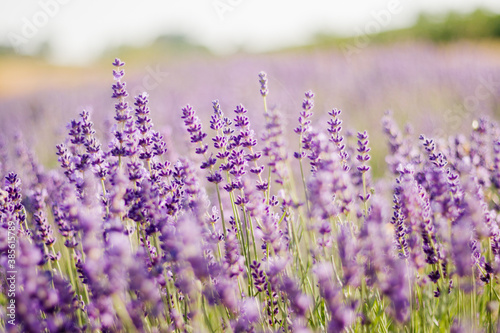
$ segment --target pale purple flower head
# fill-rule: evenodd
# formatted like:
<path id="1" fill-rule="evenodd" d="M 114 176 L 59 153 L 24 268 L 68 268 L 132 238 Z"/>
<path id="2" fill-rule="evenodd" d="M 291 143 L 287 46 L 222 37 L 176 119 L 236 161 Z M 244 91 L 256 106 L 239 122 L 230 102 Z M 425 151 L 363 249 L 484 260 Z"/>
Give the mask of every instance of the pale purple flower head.
<path id="1" fill-rule="evenodd" d="M 265 72 L 261 71 L 259 74 L 259 81 L 261 86 L 260 91 L 262 97 L 266 97 L 268 93 L 268 80 L 267 75 Z"/>
<path id="2" fill-rule="evenodd" d="M 208 135 L 202 131 L 202 126 L 199 119 L 196 115 L 196 111 L 189 105 L 188 105 L 182 109 L 182 115 L 181 117 L 184 121 L 184 123 L 190 136 L 191 143 L 200 144 L 200 147 L 196 147 L 196 154 L 203 154 L 208 150 L 208 145 L 203 145 L 202 143 L 203 139 Z"/>
<path id="3" fill-rule="evenodd" d="M 356 158 L 361 164 L 361 165 L 357 167 L 360 172 L 364 173 L 370 170 L 370 166 L 366 164 L 370 160 L 370 156 L 369 153 L 371 149 L 368 146 L 369 141 L 368 140 L 368 135 L 366 131 L 362 132 L 358 132 L 357 136 L 358 140 L 358 149 L 357 147 L 358 154 Z"/>

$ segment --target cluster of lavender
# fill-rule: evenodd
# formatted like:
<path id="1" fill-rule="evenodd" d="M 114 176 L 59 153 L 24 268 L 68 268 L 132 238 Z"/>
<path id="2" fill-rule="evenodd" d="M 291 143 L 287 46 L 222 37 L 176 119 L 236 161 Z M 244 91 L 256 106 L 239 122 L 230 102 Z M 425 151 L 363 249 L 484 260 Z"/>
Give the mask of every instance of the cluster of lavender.
<path id="1" fill-rule="evenodd" d="M 480 324 L 492 330 L 497 326 L 498 280 L 500 253 L 499 211 L 500 207 L 500 127 L 484 117 L 475 123 L 470 137 L 459 135 L 440 142 L 423 136 L 413 141 L 411 132 L 401 132 L 389 113 L 382 120 L 389 146 L 387 175 L 382 179 L 371 178 L 371 150 L 367 132 L 358 132 L 355 142 L 342 134 L 341 110 L 332 109 L 326 133 L 313 129 L 314 93 L 306 92 L 295 130 L 299 148 L 290 159 L 281 115 L 276 107 L 268 108 L 269 82 L 266 73 L 259 74 L 265 121 L 260 136 L 253 131 L 246 107 L 237 104 L 232 115 L 224 114 L 218 100 L 214 100 L 208 133 L 191 105 L 182 108 L 179 121 L 183 121 L 193 150 L 176 161 L 168 161 L 166 139 L 154 129 L 147 92 L 139 95 L 129 104 L 122 61 L 116 58 L 112 98 L 116 100 L 111 139 L 106 149 L 100 144 L 89 111 L 69 123 L 67 140 L 56 147 L 60 171 L 44 171 L 21 141 L 18 145 L 16 163 L 20 174 L 27 179 L 23 189 L 19 175 L 8 172 L 0 197 L 0 273 L 3 278 L 9 268 L 10 231 L 14 231 L 17 282 L 15 326 L 7 323 L 6 312 L 0 312 L 2 328 L 10 332 L 121 332 L 209 332 L 418 331 L 437 325 L 445 329 L 459 330 L 462 324 Z M 9 165 L 7 158 L 2 158 L 2 169 Z M 8 290 L 4 277 L 1 291 Z"/>

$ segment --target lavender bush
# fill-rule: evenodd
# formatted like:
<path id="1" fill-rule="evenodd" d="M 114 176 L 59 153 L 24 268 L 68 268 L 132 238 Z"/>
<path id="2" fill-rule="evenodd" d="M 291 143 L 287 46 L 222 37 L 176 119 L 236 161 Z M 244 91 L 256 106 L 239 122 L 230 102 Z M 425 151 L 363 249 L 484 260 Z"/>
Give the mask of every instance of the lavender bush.
<path id="1" fill-rule="evenodd" d="M 353 135 L 344 130 L 341 110 L 331 109 L 326 128 L 314 121 L 315 94 L 310 90 L 297 108 L 294 143 L 286 136 L 282 114 L 275 104 L 267 76 L 263 71 L 256 76 L 255 96 L 261 98 L 260 112 L 237 104 L 232 111 L 223 110 L 218 100 L 212 101 L 210 122 L 200 120 L 195 106 L 186 105 L 171 122 L 183 125 L 192 151 L 175 150 L 171 140 L 155 129 L 151 116 L 149 95 L 128 96 L 123 62 L 117 59 L 113 62 L 114 121 L 107 135 L 97 133 L 90 111 L 82 110 L 78 118 L 68 122 L 66 139 L 55 148 L 59 168 L 46 172 L 20 136 L 17 140 L 15 152 L 0 155 L 0 171 L 6 175 L 0 194 L 0 262 L 2 267 L 1 326 L 7 332 L 426 332 L 496 331 L 500 316 L 498 279 L 500 254 L 499 212 L 500 208 L 500 126 L 484 117 L 475 121 L 469 134 L 440 138 L 429 138 L 400 130 L 390 112 L 386 113 L 381 124 L 388 145 L 387 172 L 380 178 L 372 177 L 370 135 L 365 129 Z M 253 113 L 262 113 L 263 125 L 251 123 Z M 15 279 L 15 290 L 11 290 L 12 275 Z"/>
<path id="2" fill-rule="evenodd" d="M 287 124 L 285 131 L 286 135 L 293 135 L 304 92 L 311 89 L 314 93 L 314 126 L 324 128 L 330 118 L 328 111 L 335 107 L 343 110 L 344 137 L 363 129 L 369 132 L 371 142 L 383 142 L 384 138 L 378 126 L 385 110 L 393 109 L 395 119 L 399 124 L 410 123 L 414 131 L 435 138 L 467 132 L 472 121 L 481 113 L 492 118 L 497 114 L 500 91 L 500 73 L 497 56 L 483 45 L 472 45 L 462 42 L 443 47 L 421 42 L 369 47 L 347 61 L 342 52 L 330 49 L 259 55 L 239 55 L 231 57 L 213 57 L 173 59 L 163 56 L 159 59 L 143 62 L 136 60 L 127 62 L 127 90 L 133 98 L 147 88 L 138 89 L 145 79 L 151 81 L 151 71 L 164 73 L 156 87 L 148 90 L 155 130 L 163 134 L 168 144 L 175 144 L 178 151 L 188 150 L 190 140 L 180 140 L 186 134 L 181 122 L 173 121 L 188 102 L 198 111 L 198 115 L 208 130 L 211 113 L 210 101 L 217 98 L 226 113 L 242 102 L 251 115 L 252 127 L 260 136 L 265 121 L 261 99 L 255 98 L 259 85 L 255 78 L 262 69 L 266 69 L 271 90 L 269 106 L 279 105 Z M 105 145 L 109 142 L 109 126 L 115 122 L 109 98 L 109 77 L 105 74 L 109 65 L 108 61 L 72 73 L 67 80 L 80 84 L 76 87 L 53 87 L 50 83 L 40 84 L 38 92 L 22 91 L 16 96 L 0 96 L 0 131 L 6 138 L 7 148 L 11 148 L 12 139 L 21 130 L 25 139 L 35 152 L 40 163 L 49 168 L 56 168 L 53 146 L 63 142 L 66 132 L 64 127 L 69 120 L 77 117 L 84 107 L 91 113 L 97 136 Z M 374 176 L 379 177 L 385 172 L 386 166 L 383 157 L 387 152 L 383 144 L 372 145 L 372 158 L 370 162 Z M 298 149 L 296 139 L 290 139 L 290 153 Z M 169 149 L 169 160 L 177 160 L 175 149 Z M 97 78 L 90 83 L 86 79 L 89 75 Z"/>

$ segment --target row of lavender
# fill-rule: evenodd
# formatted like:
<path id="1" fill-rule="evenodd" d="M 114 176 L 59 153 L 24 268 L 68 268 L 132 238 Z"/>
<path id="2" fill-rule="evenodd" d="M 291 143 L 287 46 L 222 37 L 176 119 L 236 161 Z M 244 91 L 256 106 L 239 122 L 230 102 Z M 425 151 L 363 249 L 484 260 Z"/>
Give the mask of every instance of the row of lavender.
<path id="1" fill-rule="evenodd" d="M 116 99 L 113 138 L 106 149 L 99 143 L 88 111 L 69 123 L 66 143 L 56 146 L 60 170 L 45 172 L 25 145 L 18 141 L 15 159 L 2 155 L 2 168 L 9 166 L 23 174 L 23 183 L 14 171 L 5 176 L 5 186 L 0 195 L 2 232 L 0 236 L 1 262 L 5 272 L 9 271 L 9 226 L 16 223 L 16 326 L 8 324 L 4 305 L 1 324 L 10 331 L 142 331 L 146 332 L 255 331 L 398 331 L 404 329 L 426 332 L 441 328 L 459 330 L 464 324 L 480 324 L 492 331 L 498 321 L 497 262 L 500 251 L 498 224 L 500 173 L 500 128 L 486 118 L 475 122 L 470 137 L 459 135 L 438 143 L 425 137 L 416 140 L 411 132 L 402 133 L 388 113 L 382 122 L 389 141 L 388 176 L 375 182 L 371 179 L 369 134 L 360 131 L 353 143 L 343 137 L 341 111 L 332 109 L 325 134 L 312 128 L 314 93 L 306 92 L 295 132 L 299 150 L 289 152 L 279 110 L 267 107 L 268 81 L 265 73 L 259 73 L 265 123 L 258 135 L 253 131 L 244 105 L 236 106 L 233 117 L 224 114 L 218 101 L 214 101 L 209 135 L 190 105 L 182 109 L 182 118 L 196 156 L 169 162 L 166 139 L 153 128 L 146 92 L 134 98 L 134 106 L 129 105 L 122 62 L 116 58 L 112 98 Z"/>
<path id="2" fill-rule="evenodd" d="M 151 59 L 144 63 L 137 60 L 127 65 L 127 90 L 133 97 L 144 91 L 149 92 L 155 128 L 167 138 L 169 131 L 174 138 L 182 137 L 184 129 L 173 120 L 186 103 L 196 106 L 199 118 L 208 123 L 211 112 L 210 101 L 219 97 L 221 107 L 227 112 L 242 102 L 251 113 L 254 130 L 259 131 L 264 120 L 261 100 L 255 97 L 256 82 L 255 76 L 263 67 L 267 70 L 272 91 L 271 104 L 278 104 L 288 124 L 295 124 L 303 94 L 309 88 L 315 92 L 315 122 L 321 126 L 328 121 L 327 110 L 333 106 L 344 109 L 343 120 L 352 128 L 369 129 L 372 143 L 384 140 L 378 125 L 385 109 L 394 110 L 394 118 L 401 123 L 410 122 L 416 131 L 435 137 L 467 131 L 470 123 L 478 112 L 494 118 L 500 92 L 500 74 L 497 56 L 484 45 L 454 44 L 443 47 L 422 43 L 411 43 L 369 47 L 347 60 L 341 52 L 329 49 L 261 55 L 241 55 L 219 58 Z M 40 84 L 37 93 L 20 92 L 16 96 L 8 97 L 0 92 L 0 131 L 8 138 L 13 137 L 19 128 L 43 165 L 55 169 L 54 146 L 62 141 L 65 134 L 64 126 L 69 119 L 76 118 L 83 108 L 91 111 L 97 134 L 101 142 L 109 142 L 107 135 L 109 126 L 113 121 L 110 109 L 108 80 L 102 76 L 103 68 L 98 65 L 72 72 L 65 87 L 53 87 L 50 81 Z M 385 166 L 383 159 L 378 157 L 386 152 L 384 145 L 373 145 L 372 167 L 375 175 L 381 175 Z M 86 84 L 80 82 L 88 76 L 101 78 Z M 185 141 L 176 140 L 177 146 L 187 146 Z M 170 159 L 174 161 L 178 158 L 169 154 Z"/>

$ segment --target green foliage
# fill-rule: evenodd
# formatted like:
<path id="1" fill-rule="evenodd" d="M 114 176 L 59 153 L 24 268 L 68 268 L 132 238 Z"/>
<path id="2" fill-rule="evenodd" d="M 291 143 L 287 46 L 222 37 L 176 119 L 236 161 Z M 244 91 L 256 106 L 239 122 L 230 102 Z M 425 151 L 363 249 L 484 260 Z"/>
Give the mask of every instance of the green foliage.
<path id="1" fill-rule="evenodd" d="M 483 9 L 479 9 L 469 14 L 460 14 L 452 11 L 443 17 L 427 14 L 421 14 L 413 27 L 409 29 L 409 36 L 413 35 L 416 38 L 421 38 L 439 42 L 445 42 L 462 39 L 500 38 L 500 16 Z"/>
<path id="2" fill-rule="evenodd" d="M 452 11 L 444 15 L 439 14 L 421 13 L 415 23 L 411 26 L 407 28 L 385 31 L 375 34 L 369 35 L 370 42 L 377 43 L 383 43 L 410 40 L 424 40 L 439 43 L 443 43 L 466 39 L 468 40 L 491 39 L 496 39 L 500 38 L 500 15 L 494 13 L 485 9 L 479 8 L 472 12 L 465 14 Z M 308 47 L 329 47 L 354 42 L 359 36 L 347 37 L 343 38 L 332 34 L 320 34 L 316 36 L 315 41 Z"/>

